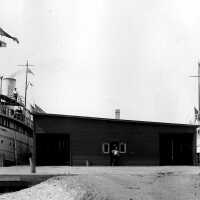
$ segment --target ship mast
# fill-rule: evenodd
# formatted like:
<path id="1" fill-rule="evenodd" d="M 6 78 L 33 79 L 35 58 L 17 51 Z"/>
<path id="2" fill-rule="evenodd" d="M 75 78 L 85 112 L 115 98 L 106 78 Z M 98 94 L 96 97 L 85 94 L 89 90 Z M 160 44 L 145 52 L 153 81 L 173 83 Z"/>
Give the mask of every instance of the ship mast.
<path id="1" fill-rule="evenodd" d="M 26 67 L 25 76 L 25 94 L 24 99 L 25 97 L 25 103 L 24 101 L 25 105 L 25 109 L 26 107 L 27 99 L 27 95 L 28 83 L 29 85 L 28 80 L 28 73 L 32 73 L 32 74 L 34 73 L 30 70 L 29 66 L 30 67 L 35 65 L 31 65 L 28 63 L 28 59 L 25 65 L 17 65 L 19 66 Z"/>
<path id="2" fill-rule="evenodd" d="M 0 76 L 0 94 L 2 94 L 2 86 L 3 76 Z"/>
<path id="3" fill-rule="evenodd" d="M 200 63 L 198 63 L 198 77 L 197 75 L 198 79 L 198 109 L 200 112 Z"/>
<path id="4" fill-rule="evenodd" d="M 0 35 L 11 39 L 19 44 L 19 42 L 18 38 L 12 36 L 5 31 L 0 27 Z M 7 43 L 3 41 L 0 40 L 0 47 L 6 47 L 7 45 Z"/>
<path id="5" fill-rule="evenodd" d="M 195 117 L 197 122 L 198 122 L 199 125 L 200 119 L 200 63 L 198 63 L 198 75 L 191 76 L 189 77 L 193 77 L 198 78 L 198 110 L 197 117 Z"/>
<path id="6" fill-rule="evenodd" d="M 0 27 L 0 35 L 11 39 L 16 42 L 19 43 L 19 40 L 15 37 L 12 36 L 5 31 Z M 2 94 L 2 86 L 3 76 L 0 76 L 0 94 Z M 7 45 L 7 43 L 1 40 L 0 41 L 0 49 L 2 47 L 6 47 Z"/>

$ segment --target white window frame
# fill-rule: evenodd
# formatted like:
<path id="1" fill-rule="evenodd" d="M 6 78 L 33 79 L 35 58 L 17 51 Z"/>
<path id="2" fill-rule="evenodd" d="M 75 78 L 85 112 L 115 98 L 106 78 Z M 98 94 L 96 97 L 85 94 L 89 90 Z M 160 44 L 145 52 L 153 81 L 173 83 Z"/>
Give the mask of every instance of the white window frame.
<path id="1" fill-rule="evenodd" d="M 106 142 L 102 144 L 102 152 L 105 154 L 109 154 L 110 152 L 110 143 Z M 108 145 L 108 151 L 105 151 L 105 146 Z"/>
<path id="2" fill-rule="evenodd" d="M 124 154 L 127 153 L 127 144 L 125 142 L 121 142 L 119 145 L 119 152 L 123 154 L 124 152 Z M 124 145 L 124 150 L 123 152 L 121 146 Z"/>

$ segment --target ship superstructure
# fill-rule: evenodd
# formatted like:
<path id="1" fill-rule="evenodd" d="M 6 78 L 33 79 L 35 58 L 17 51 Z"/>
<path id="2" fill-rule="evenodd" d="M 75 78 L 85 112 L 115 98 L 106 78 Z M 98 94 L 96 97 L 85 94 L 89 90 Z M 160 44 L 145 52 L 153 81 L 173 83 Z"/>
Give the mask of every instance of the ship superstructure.
<path id="1" fill-rule="evenodd" d="M 29 155 L 32 151 L 33 139 L 33 121 L 31 113 L 25 106 L 22 100 L 19 95 L 15 93 L 16 87 L 16 79 L 9 77 L 1 79 L 1 83 L 0 100 L 0 166 L 12 165 L 27 164 Z"/>

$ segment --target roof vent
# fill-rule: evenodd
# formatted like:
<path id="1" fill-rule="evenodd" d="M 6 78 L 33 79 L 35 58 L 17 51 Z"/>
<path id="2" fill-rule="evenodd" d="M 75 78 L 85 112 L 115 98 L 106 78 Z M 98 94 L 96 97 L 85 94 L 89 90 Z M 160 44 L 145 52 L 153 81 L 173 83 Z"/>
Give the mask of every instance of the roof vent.
<path id="1" fill-rule="evenodd" d="M 115 119 L 120 119 L 120 109 L 115 109 Z"/>

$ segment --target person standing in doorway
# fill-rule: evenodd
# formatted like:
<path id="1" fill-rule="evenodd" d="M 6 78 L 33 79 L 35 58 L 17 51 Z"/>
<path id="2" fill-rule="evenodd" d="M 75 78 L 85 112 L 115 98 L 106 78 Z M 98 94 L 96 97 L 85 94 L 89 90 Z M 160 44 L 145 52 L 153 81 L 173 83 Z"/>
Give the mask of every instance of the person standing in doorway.
<path id="1" fill-rule="evenodd" d="M 117 146 L 115 145 L 112 151 L 111 152 L 111 166 L 116 166 L 118 163 L 119 155 L 119 151 Z"/>

